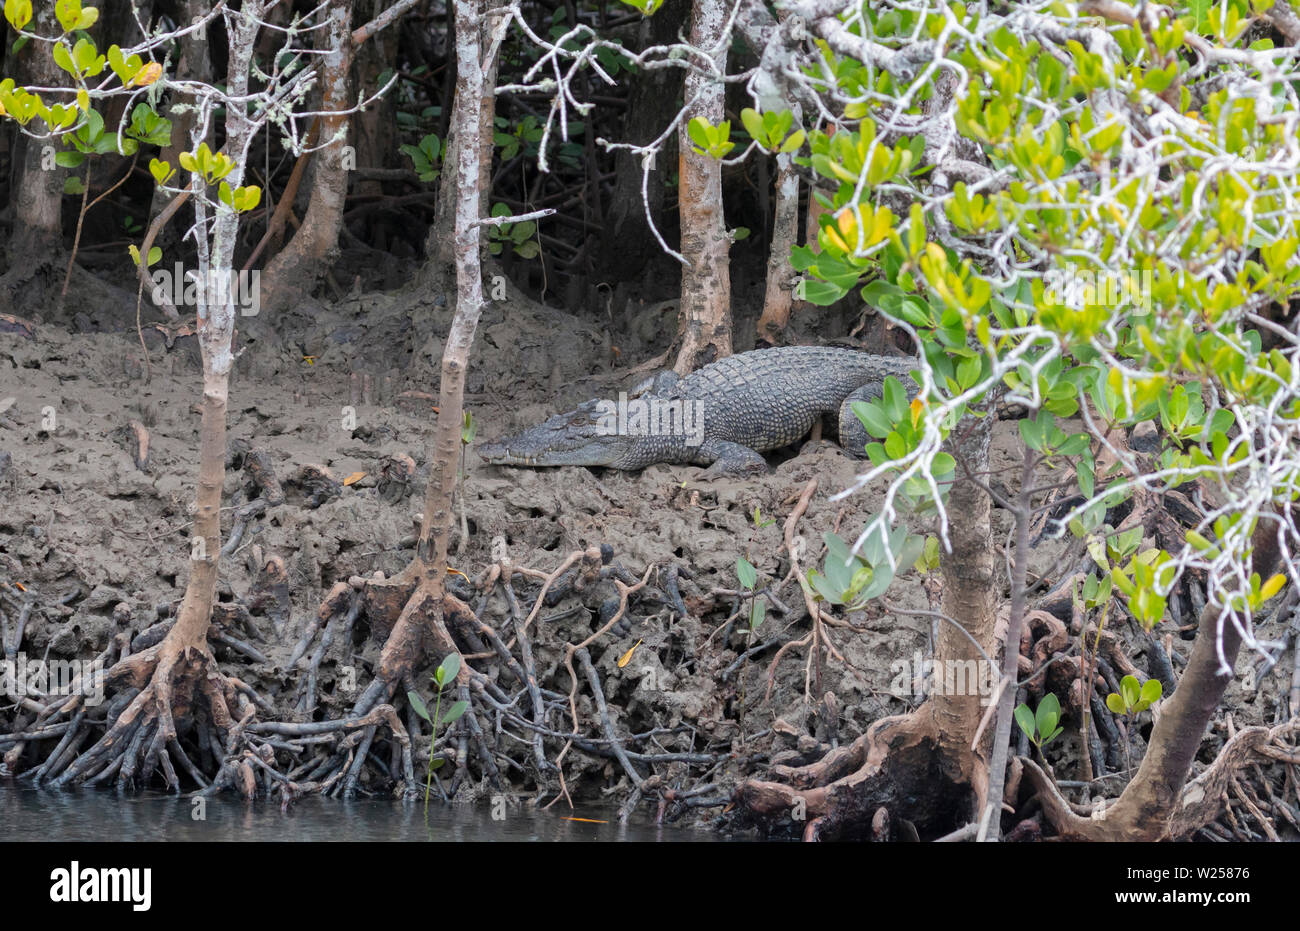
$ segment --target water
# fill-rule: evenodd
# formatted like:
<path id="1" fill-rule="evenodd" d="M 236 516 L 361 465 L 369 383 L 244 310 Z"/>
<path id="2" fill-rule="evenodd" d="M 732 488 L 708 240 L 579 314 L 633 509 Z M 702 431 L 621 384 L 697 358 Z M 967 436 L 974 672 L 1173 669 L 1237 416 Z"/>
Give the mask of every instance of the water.
<path id="1" fill-rule="evenodd" d="M 410 803 L 386 799 L 336 800 L 304 797 L 283 814 L 277 802 L 240 800 L 229 795 L 206 800 L 205 821 L 192 818 L 195 800 L 153 793 L 120 796 L 109 790 L 44 791 L 0 783 L 0 840 L 7 841 L 430 841 L 679 841 L 716 841 L 715 834 L 668 825 L 656 826 L 648 816 L 619 826 L 616 811 L 579 807 L 571 812 L 562 800 L 545 813 L 511 805 L 503 821 L 492 820 L 489 807 L 429 805 L 427 826 L 422 801 Z M 607 823 L 565 820 L 574 816 Z"/>

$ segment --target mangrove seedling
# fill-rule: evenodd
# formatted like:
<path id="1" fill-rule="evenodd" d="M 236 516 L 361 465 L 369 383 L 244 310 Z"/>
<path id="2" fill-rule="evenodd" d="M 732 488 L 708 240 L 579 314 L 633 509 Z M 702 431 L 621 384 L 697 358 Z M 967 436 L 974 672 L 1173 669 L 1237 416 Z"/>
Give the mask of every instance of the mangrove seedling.
<path id="1" fill-rule="evenodd" d="M 1144 684 L 1140 684 L 1135 676 L 1130 674 L 1123 677 L 1120 684 L 1121 692 L 1108 694 L 1106 701 L 1107 706 L 1113 713 L 1131 716 L 1147 709 L 1162 697 L 1163 688 L 1159 680 L 1150 679 Z"/>
<path id="2" fill-rule="evenodd" d="M 1144 684 L 1140 684 L 1136 677 L 1130 674 L 1123 677 L 1120 683 L 1120 692 L 1107 694 L 1106 707 L 1115 714 L 1130 718 L 1147 709 L 1162 697 L 1163 691 L 1162 683 L 1155 679 L 1150 679 Z M 1129 757 L 1129 741 L 1126 734 L 1124 745 L 1126 770 L 1132 769 Z"/>
<path id="3" fill-rule="evenodd" d="M 433 772 L 445 763 L 445 758 L 434 759 L 436 742 L 439 724 L 448 726 L 462 716 L 467 709 L 468 703 L 463 700 L 458 700 L 451 706 L 446 714 L 440 716 L 441 696 L 447 685 L 455 680 L 460 670 L 461 659 L 459 653 L 449 653 L 434 673 L 433 681 L 437 688 L 434 714 L 431 716 L 424 702 L 415 690 L 408 691 L 407 696 L 412 707 L 419 716 L 432 725 L 433 731 L 431 738 L 430 751 L 426 780 L 425 808 L 427 812 Z"/>
<path id="4" fill-rule="evenodd" d="M 742 556 L 737 559 L 737 577 L 741 588 L 746 594 L 748 602 L 748 622 L 745 651 L 741 671 L 741 704 L 739 718 L 743 742 L 746 697 L 746 675 L 748 658 L 754 633 L 764 620 L 766 611 L 766 600 L 755 595 L 758 581 L 758 570 Z"/>
<path id="5" fill-rule="evenodd" d="M 1031 711 L 1027 704 L 1022 703 L 1015 709 L 1014 718 L 1019 727 L 1038 750 L 1041 759 L 1043 755 L 1043 747 L 1057 737 L 1064 729 L 1058 725 L 1061 716 L 1059 701 L 1054 693 L 1048 693 L 1040 702 L 1036 711 Z"/>
<path id="6" fill-rule="evenodd" d="M 897 573 L 909 569 L 924 552 L 925 539 L 919 535 L 909 534 L 905 526 L 898 526 L 885 540 L 874 534 L 864 542 L 858 553 L 853 553 L 847 543 L 835 533 L 825 533 L 826 554 L 821 571 L 809 569 L 801 584 L 814 600 L 842 606 L 851 611 L 860 610 L 886 590 Z"/>

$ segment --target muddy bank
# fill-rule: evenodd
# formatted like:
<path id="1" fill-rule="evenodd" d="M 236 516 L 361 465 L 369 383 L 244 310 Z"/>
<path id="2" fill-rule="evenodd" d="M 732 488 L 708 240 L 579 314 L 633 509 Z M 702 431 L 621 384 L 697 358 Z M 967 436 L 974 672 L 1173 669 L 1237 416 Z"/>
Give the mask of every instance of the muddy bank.
<path id="1" fill-rule="evenodd" d="M 824 662 L 820 691 L 807 649 L 782 647 L 805 636 L 809 622 L 782 543 L 782 525 L 811 480 L 818 485 L 797 528 L 815 556 L 826 531 L 854 537 L 879 504 L 871 491 L 833 502 L 861 466 L 830 443 L 814 443 L 774 455 L 769 476 L 701 483 L 699 468 L 656 465 L 640 473 L 581 469 L 515 470 L 486 466 L 467 451 L 463 502 L 465 533 L 453 539 L 454 588 L 516 658 L 514 614 L 532 614 L 546 577 L 572 555 L 598 547 L 596 563 L 558 579 L 535 612 L 530 648 L 544 714 L 531 714 L 519 674 L 486 632 L 461 631 L 459 645 L 516 706 L 479 716 L 494 749 L 492 767 L 468 750 L 463 729 L 439 738 L 439 748 L 458 752 L 458 800 L 504 792 L 520 801 L 602 798 L 621 804 L 637 793 L 607 734 L 612 726 L 633 769 L 675 793 L 665 814 L 691 822 L 714 819 L 737 781 L 776 762 L 803 763 L 862 733 L 873 720 L 918 706 L 914 660 L 928 653 L 931 620 L 873 605 L 827 630 L 841 658 Z M 213 648 L 223 668 L 265 700 L 257 719 L 298 723 L 343 718 L 372 677 L 387 629 L 363 610 L 343 623 L 320 624 L 318 610 L 337 582 L 398 574 L 412 559 L 437 387 L 419 373 L 435 369 L 449 315 L 439 298 L 411 302 L 409 295 L 368 293 L 259 332 L 255 320 L 232 386 L 223 539 L 227 540 Z M 148 366 L 135 331 L 77 333 L 41 324 L 33 335 L 0 334 L 0 425 L 0 566 L 8 648 L 31 657 L 91 659 L 168 623 L 182 594 L 191 550 L 189 528 L 198 435 L 198 368 L 192 335 L 145 330 Z M 634 364 L 652 356 L 658 329 L 643 322 L 615 335 L 566 313 L 517 300 L 488 308 L 477 341 L 465 399 L 483 438 L 493 438 L 580 400 L 626 390 Z M 734 565 L 743 554 L 775 588 L 763 626 L 750 636 L 742 622 Z M 409 787 L 394 752 L 375 752 L 355 771 L 358 792 L 384 795 Z M 1269 721 L 1278 705 L 1276 675 L 1249 694 L 1229 691 L 1236 722 Z M 583 667 L 568 667 L 566 646 L 588 642 L 618 611 L 620 594 L 644 580 L 618 621 L 587 647 L 607 707 L 602 711 Z M 913 572 L 896 581 L 887 598 L 899 608 L 931 608 L 938 582 Z M 290 772 L 310 773 L 312 761 L 350 739 L 339 733 L 335 745 L 301 744 L 279 749 Z M 1058 576 L 1065 544 L 1043 539 L 1035 546 L 1031 575 Z M 51 741 L 0 745 L 10 769 L 20 771 L 49 752 Z M 530 572 L 482 593 L 474 584 L 503 559 Z M 1013 422 L 994 436 L 994 471 L 1016 464 Z M 29 707 L 0 704 L 0 734 L 21 731 L 33 718 Z M 429 751 L 428 729 L 404 711 L 419 775 Z M 267 463 L 283 490 L 282 501 L 268 502 L 249 459 Z M 1078 756 L 1077 726 L 1048 755 L 1066 771 Z M 1144 644 L 1122 629 L 1123 649 L 1141 665 Z M 643 314 L 671 321 L 672 308 L 652 305 Z M 148 461 L 139 462 L 141 428 L 148 436 Z M 427 670 L 413 685 L 429 698 Z M 994 537 L 1009 525 L 998 510 Z"/>

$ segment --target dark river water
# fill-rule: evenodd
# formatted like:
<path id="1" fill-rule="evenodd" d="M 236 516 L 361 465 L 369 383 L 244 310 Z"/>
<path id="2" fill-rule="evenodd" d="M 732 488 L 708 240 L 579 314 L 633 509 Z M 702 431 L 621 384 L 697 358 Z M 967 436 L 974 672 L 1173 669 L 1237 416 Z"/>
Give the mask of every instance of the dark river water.
<path id="1" fill-rule="evenodd" d="M 616 811 L 596 808 L 569 810 L 562 800 L 545 813 L 509 806 L 503 820 L 493 820 L 490 807 L 447 806 L 431 802 L 426 819 L 422 801 L 408 803 L 389 799 L 336 800 L 305 797 L 284 814 L 275 802 L 246 802 L 231 797 L 207 798 L 203 821 L 195 818 L 194 800 L 159 794 L 119 795 L 111 791 L 42 791 L 0 783 L 0 841 L 409 841 L 428 842 L 499 841 L 603 841 L 669 842 L 721 840 L 716 834 L 668 825 L 656 826 L 650 816 L 624 825 L 618 824 Z"/>

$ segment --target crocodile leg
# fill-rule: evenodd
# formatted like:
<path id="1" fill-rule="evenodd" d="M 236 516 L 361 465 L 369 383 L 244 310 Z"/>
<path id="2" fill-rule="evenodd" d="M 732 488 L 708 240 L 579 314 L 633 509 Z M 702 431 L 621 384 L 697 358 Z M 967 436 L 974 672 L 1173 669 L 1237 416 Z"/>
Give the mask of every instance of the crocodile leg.
<path id="1" fill-rule="evenodd" d="M 860 420 L 852 410 L 852 404 L 857 401 L 871 401 L 879 399 L 882 394 L 882 386 L 877 383 L 869 383 L 850 393 L 841 404 L 838 414 L 837 431 L 839 444 L 846 454 L 855 458 L 866 458 L 865 449 L 866 445 L 875 440 L 868 433 Z"/>
<path id="2" fill-rule="evenodd" d="M 865 446 L 876 440 L 866 430 L 861 421 L 852 411 L 852 404 L 857 401 L 873 401 L 882 397 L 883 389 L 882 383 L 872 382 L 860 387 L 849 394 L 841 404 L 838 414 L 837 434 L 840 446 L 850 456 L 856 458 L 866 458 Z M 919 392 L 919 387 L 909 378 L 900 378 L 909 400 L 913 400 Z"/>
<path id="3" fill-rule="evenodd" d="M 709 465 L 702 478 L 710 479 L 725 475 L 765 474 L 768 470 L 766 461 L 761 454 L 740 444 L 723 440 L 711 439 L 705 441 L 698 449 L 694 458 L 696 464 Z"/>

